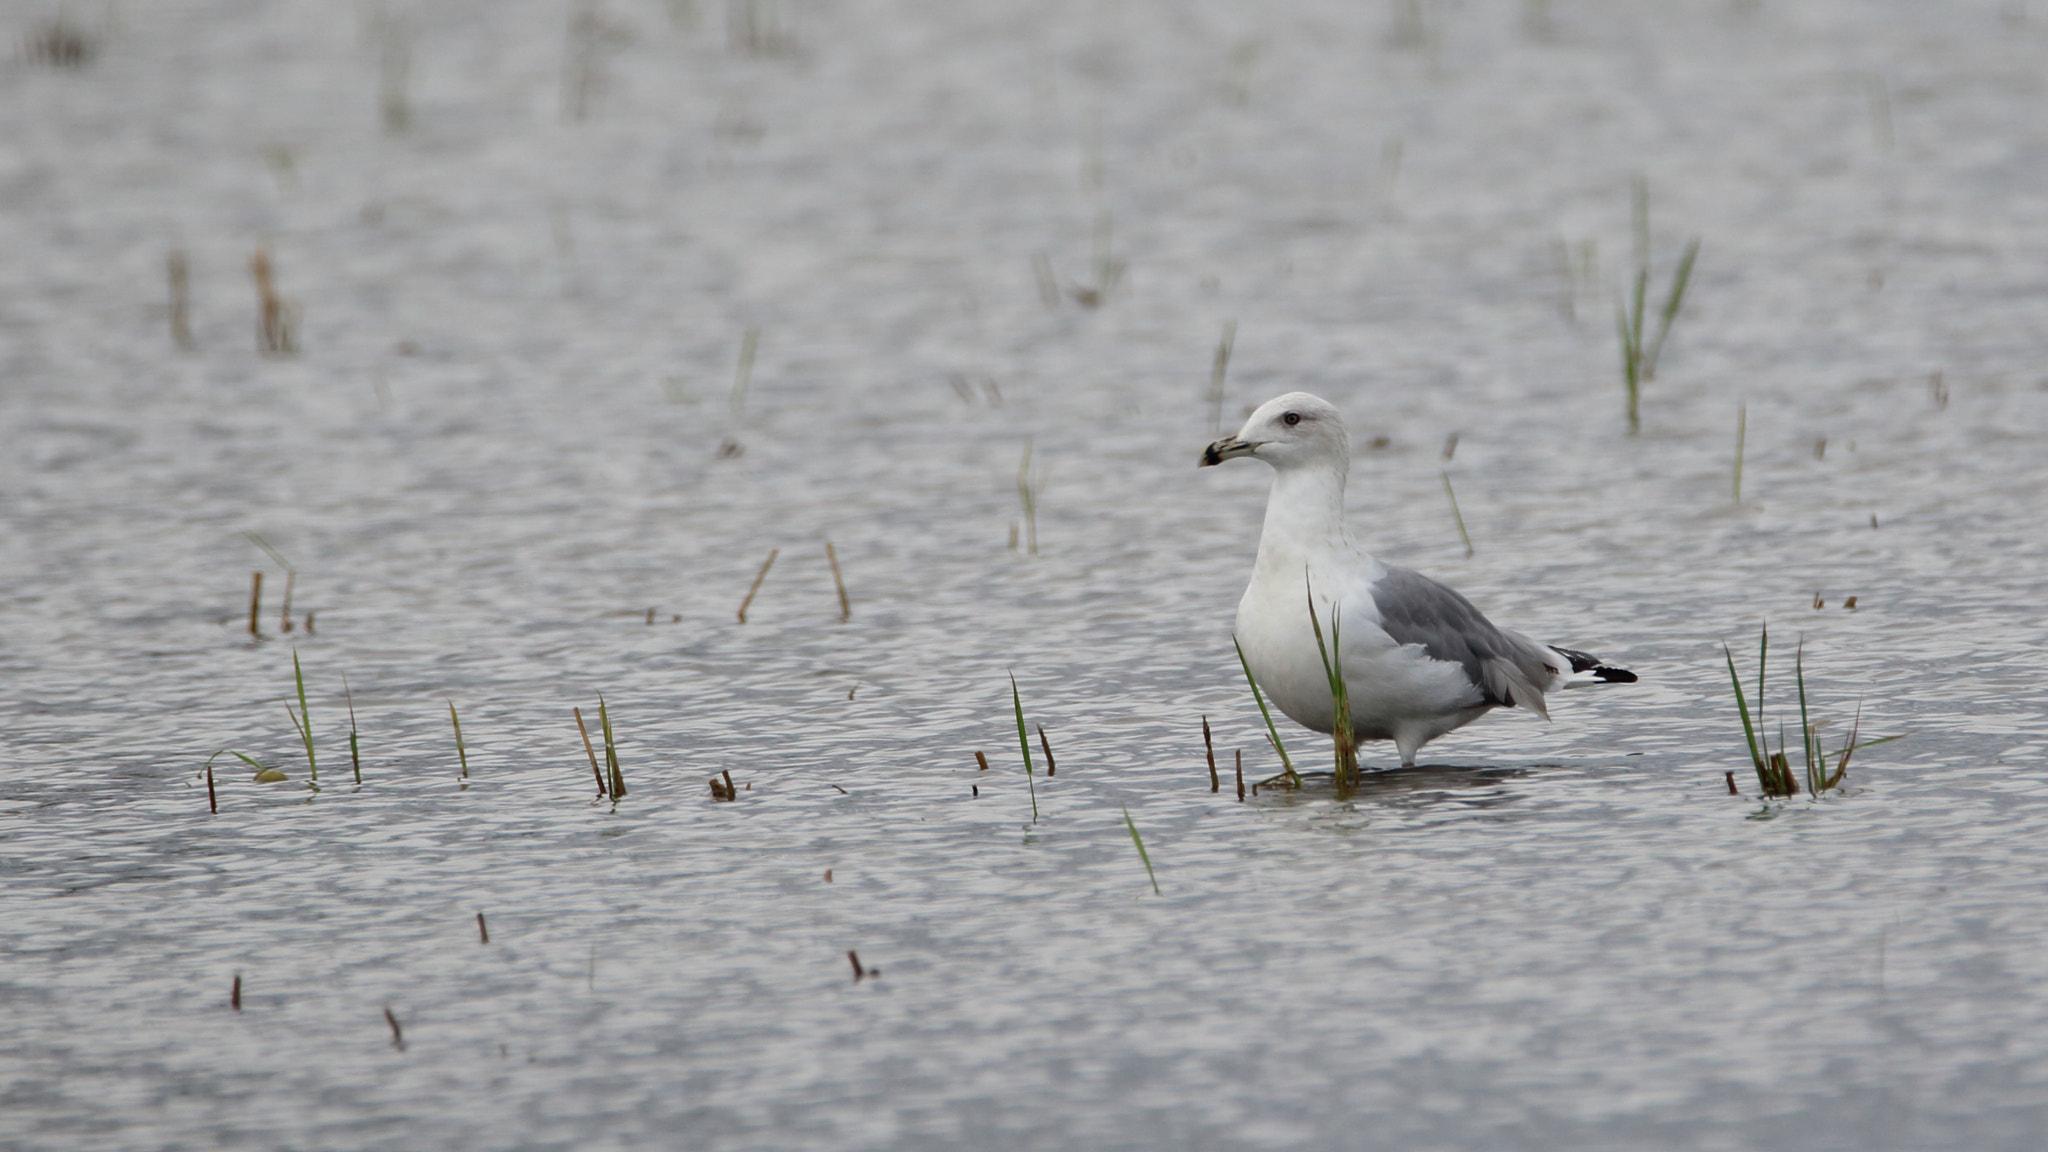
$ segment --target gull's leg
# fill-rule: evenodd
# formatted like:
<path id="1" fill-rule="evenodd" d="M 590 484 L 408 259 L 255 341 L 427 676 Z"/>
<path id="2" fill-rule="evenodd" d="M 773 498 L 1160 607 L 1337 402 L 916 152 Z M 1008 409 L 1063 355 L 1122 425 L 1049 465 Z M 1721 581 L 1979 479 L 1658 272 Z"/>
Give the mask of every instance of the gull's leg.
<path id="1" fill-rule="evenodd" d="M 1420 748 L 1430 738 L 1426 732 L 1411 728 L 1402 728 L 1395 733 L 1395 741 L 1402 767 L 1412 769 L 1415 765 L 1416 755 Z"/>

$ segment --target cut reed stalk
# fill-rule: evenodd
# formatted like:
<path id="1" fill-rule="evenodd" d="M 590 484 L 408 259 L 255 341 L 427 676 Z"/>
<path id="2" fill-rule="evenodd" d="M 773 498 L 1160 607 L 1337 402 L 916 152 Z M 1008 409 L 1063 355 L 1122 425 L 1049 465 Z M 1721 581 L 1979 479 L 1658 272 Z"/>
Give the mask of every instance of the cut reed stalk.
<path id="1" fill-rule="evenodd" d="M 460 778 L 466 782 L 469 775 L 466 757 L 466 750 L 456 709 L 450 699 L 448 705 L 460 762 Z"/>
<path id="2" fill-rule="evenodd" d="M 291 600 L 295 584 L 295 571 L 287 569 L 287 580 L 282 601 L 279 627 L 281 633 L 290 633 L 293 629 L 293 623 L 290 613 Z"/>
<path id="3" fill-rule="evenodd" d="M 1050 779 L 1056 775 L 1056 764 L 1049 747 L 1049 742 L 1042 724 L 1034 725 L 1038 734 L 1042 752 L 1046 759 L 1048 767 L 1046 775 Z"/>
<path id="4" fill-rule="evenodd" d="M 580 707 L 572 707 L 572 713 L 575 718 L 596 782 L 598 796 L 603 797 L 608 793 L 607 783 L 599 766 L 590 737 L 580 712 Z"/>
<path id="5" fill-rule="evenodd" d="M 252 573 L 248 630 L 252 637 L 261 638 L 259 619 L 261 602 L 262 574 L 260 570 Z"/>
<path id="6" fill-rule="evenodd" d="M 600 694 L 600 724 L 606 748 L 606 763 L 609 777 L 608 782 L 609 798 L 615 802 L 627 795 L 612 728 L 609 722 L 607 707 Z"/>
<path id="7" fill-rule="evenodd" d="M 841 623 L 850 620 L 850 601 L 832 543 L 828 539 L 825 543 L 825 551 L 833 578 L 841 610 Z"/>
<path id="8" fill-rule="evenodd" d="M 1741 498 L 1741 487 L 1746 441 L 1746 401 L 1738 403 L 1738 424 L 1736 432 L 1732 488 L 1733 501 L 1739 505 Z"/>
<path id="9" fill-rule="evenodd" d="M 854 983 L 859 983 L 869 974 L 864 967 L 859 959 L 855 950 L 848 950 L 846 954 L 854 974 Z"/>
<path id="10" fill-rule="evenodd" d="M 751 585 L 738 610 L 737 617 L 739 623 L 745 624 L 747 610 L 766 577 L 779 552 L 778 548 L 772 549 Z"/>
<path id="11" fill-rule="evenodd" d="M 1205 714 L 1201 721 L 1212 794 L 1220 791 L 1220 780 L 1215 760 L 1211 730 Z"/>
<path id="12" fill-rule="evenodd" d="M 355 784 L 361 785 L 361 775 L 357 727 L 355 715 L 353 711 L 352 691 L 349 686 L 345 672 L 343 676 L 350 723 L 349 745 Z"/>
<path id="13" fill-rule="evenodd" d="M 1156 896 L 1161 894 L 1153 867 L 1146 849 L 1126 806 L 1120 804 L 1127 828 L 1139 856 L 1145 868 L 1153 891 Z"/>
<path id="14" fill-rule="evenodd" d="M 383 1015 L 392 1033 L 392 1047 L 400 1051 L 405 1050 L 402 1028 L 398 1019 L 387 1004 L 383 1009 Z"/>
<path id="15" fill-rule="evenodd" d="M 977 750 L 974 755 L 977 762 L 979 771 L 986 771 L 990 770 L 990 766 L 985 754 L 981 751 Z"/>
<path id="16" fill-rule="evenodd" d="M 1463 519 L 1447 469 L 1440 469 L 1440 475 L 1465 552 L 1465 557 L 1469 560 L 1474 554 L 1474 549 L 1465 523 Z"/>
<path id="17" fill-rule="evenodd" d="M 240 973 L 235 973 L 231 985 L 230 1002 L 232 1010 L 238 1013 L 242 1012 L 242 978 Z"/>
<path id="18" fill-rule="evenodd" d="M 732 412 L 744 414 L 747 394 L 757 353 L 761 332 L 760 327 L 750 327 L 745 330 L 736 370 L 735 379 L 730 399 Z"/>
<path id="19" fill-rule="evenodd" d="M 484 913 L 480 911 L 475 915 L 480 938 L 480 945 L 488 945 L 490 941 Z"/>
<path id="20" fill-rule="evenodd" d="M 169 326 L 174 342 L 181 351 L 193 351 L 196 347 L 190 328 L 190 279 L 188 258 L 183 250 L 173 249 L 165 256 L 169 299 Z"/>
<path id="21" fill-rule="evenodd" d="M 1299 777 L 1277 732 L 1276 726 L 1239 642 L 1233 635 L 1233 643 L 1248 685 L 1251 689 L 1265 725 L 1267 738 L 1281 761 L 1290 787 L 1299 788 L 1300 782 Z"/>
<path id="22" fill-rule="evenodd" d="M 1347 798 L 1358 781 L 1359 770 L 1346 684 L 1341 663 L 1341 612 L 1334 604 L 1330 643 L 1326 648 L 1313 598 L 1312 585 L 1308 585 L 1305 577 L 1308 607 L 1313 631 L 1329 684 L 1333 705 L 1333 742 L 1335 746 L 1334 781 L 1339 798 Z"/>
<path id="23" fill-rule="evenodd" d="M 1235 779 L 1237 799 L 1240 803 L 1244 802 L 1246 794 L 1243 772 L 1243 765 L 1242 750 L 1238 749 L 1235 753 Z"/>
<path id="24" fill-rule="evenodd" d="M 1214 356 L 1208 397 L 1210 408 L 1210 431 L 1212 436 L 1220 435 L 1221 414 L 1225 396 L 1225 381 L 1234 346 L 1237 320 L 1233 318 L 1225 322 Z"/>
<path id="25" fill-rule="evenodd" d="M 1010 679 L 1017 730 L 1024 762 L 1024 768 L 1030 793 L 1034 824 L 1039 821 L 1039 811 L 1035 796 L 1035 780 L 1026 727 L 1021 706 L 1021 699 L 1013 674 Z"/>

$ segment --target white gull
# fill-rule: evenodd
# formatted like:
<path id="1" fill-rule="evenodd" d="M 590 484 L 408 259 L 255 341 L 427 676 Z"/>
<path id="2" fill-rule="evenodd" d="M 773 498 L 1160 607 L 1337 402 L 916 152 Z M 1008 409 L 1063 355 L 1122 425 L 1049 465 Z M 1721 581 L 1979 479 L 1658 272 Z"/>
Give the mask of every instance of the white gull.
<path id="1" fill-rule="evenodd" d="M 1554 689 L 1636 681 L 1636 675 L 1584 653 L 1537 642 L 1492 624 L 1459 592 L 1413 571 L 1381 563 L 1353 541 L 1344 520 L 1344 494 L 1350 454 L 1348 437 L 1336 407 L 1313 395 L 1296 391 L 1273 399 L 1255 411 L 1236 435 L 1211 443 L 1202 454 L 1201 467 L 1240 457 L 1256 457 L 1276 469 L 1252 577 L 1237 610 L 1235 636 L 1257 685 L 1288 717 L 1317 732 L 1333 732 L 1336 709 L 1308 606 L 1312 599 L 1327 642 L 1336 633 L 1354 740 L 1394 740 L 1403 767 L 1412 767 L 1421 746 L 1499 707 L 1524 707 L 1548 719 L 1545 694 Z"/>

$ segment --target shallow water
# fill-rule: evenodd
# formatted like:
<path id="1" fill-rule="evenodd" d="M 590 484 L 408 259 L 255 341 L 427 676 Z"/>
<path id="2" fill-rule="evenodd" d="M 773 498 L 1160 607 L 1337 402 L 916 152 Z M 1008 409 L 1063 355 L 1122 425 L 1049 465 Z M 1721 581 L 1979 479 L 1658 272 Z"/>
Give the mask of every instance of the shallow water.
<path id="1" fill-rule="evenodd" d="M 375 10 L 310 3 L 121 6 L 87 68 L 0 67 L 0 534 L 5 952 L 0 1137 L 21 1147 L 718 1147 L 2025 1148 L 2048 1121 L 2044 620 L 2048 121 L 2041 119 L 2043 24 L 2020 4 L 1434 3 L 1407 5 L 783 5 L 777 51 L 741 51 L 718 5 L 611 2 L 597 36 L 554 3 L 390 5 L 412 47 L 406 131 L 380 125 Z M 1237 321 L 1223 421 L 1290 387 L 1339 402 L 1354 427 L 1353 516 L 1379 554 L 1455 583 L 1498 620 L 1637 668 L 1642 685 L 1557 699 L 1554 723 L 1493 715 L 1339 803 L 1321 788 L 1234 801 L 1228 756 L 1275 771 L 1228 645 L 1267 477 L 1253 464 L 1196 472 L 1215 340 Z M 1777 672 L 1803 634 L 1815 709 L 1883 736 L 1826 799 L 1758 800 L 1720 660 L 1769 617 Z M 1704 239 L 1693 288 L 1631 438 L 1622 419 L 1611 309 L 1630 271 L 1630 178 L 1649 178 L 1654 303 L 1688 236 Z M 299 317 L 300 357 L 258 357 L 246 261 L 266 243 Z M 599 805 L 570 712 L 603 694 L 631 794 Z M 1032 257 L 1082 287 L 1104 236 L 1124 275 L 1099 308 L 1041 302 Z M 1009 707 L 1009 672 L 1060 765 L 1028 795 Z M 167 249 L 190 253 L 195 352 L 170 343 L 163 268 Z M 1035 556 L 1010 550 L 1026 438 L 1043 475 Z M 305 666 L 321 791 L 283 714 L 295 650 Z M 284 769 L 282 785 L 216 759 L 220 814 L 208 815 L 201 765 L 229 747 Z M 295 565 L 294 632 L 279 632 L 280 569 L 243 535 L 256 532 Z M 745 330 L 761 331 L 743 413 L 730 398 Z M 247 581 L 267 569 L 263 640 L 247 634 Z M 1227 785 L 1208 791 L 1200 717 L 1214 724 Z M 348 778 L 346 675 L 363 746 L 363 785 Z M 1476 549 L 1465 558 L 1438 475 L 1447 466 Z M 854 609 L 841 624 L 823 541 L 835 544 Z M 741 626 L 733 613 L 769 549 L 782 550 Z M 1143 832 L 1162 894 L 1152 895 L 1119 806 Z M 1731 497 L 1738 403 L 1747 411 L 1741 503 Z M 460 780 L 448 702 L 460 708 L 470 774 Z M 589 61 L 586 117 L 570 116 L 578 58 Z"/>

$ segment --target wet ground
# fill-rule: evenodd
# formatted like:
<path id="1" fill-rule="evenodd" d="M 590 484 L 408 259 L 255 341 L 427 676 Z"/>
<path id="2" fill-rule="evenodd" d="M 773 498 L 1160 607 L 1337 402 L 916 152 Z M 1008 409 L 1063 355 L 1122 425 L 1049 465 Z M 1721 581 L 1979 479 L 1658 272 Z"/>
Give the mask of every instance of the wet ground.
<path id="1" fill-rule="evenodd" d="M 733 4 L 314 4 L 69 7 L 93 51 L 69 63 L 42 38 L 55 5 L 15 5 L 0 80 L 0 731 L 2 1143 L 22 1148 L 2031 1148 L 2048 1116 L 2048 862 L 2043 836 L 2048 260 L 2046 14 L 2016 3 Z M 1236 801 L 1229 766 L 1276 771 L 1228 641 L 1263 507 L 1263 468 L 1193 468 L 1216 423 L 1295 387 L 1338 402 L 1353 426 L 1353 520 L 1378 553 L 1456 584 L 1499 621 L 1634 667 L 1641 685 L 1556 699 L 1553 723 L 1497 713 L 1339 803 L 1324 786 Z M 1762 620 L 1774 635 L 1768 729 L 1790 716 L 1789 652 L 1803 634 L 1810 701 L 1837 745 L 1861 700 L 1864 735 L 1910 735 L 1859 755 L 1838 793 L 1770 802 L 1757 794 L 1719 645 L 1751 664 Z M 1692 236 L 1702 255 L 1632 437 L 1624 417 L 1612 310 L 1633 279 L 1632 182 L 1646 186 L 1653 312 Z M 598 803 L 572 707 L 594 723 L 603 694 L 629 795 Z M 261 355 L 250 258 L 265 249 L 294 354 Z M 1059 763 L 1026 790 L 1007 674 Z M 189 347 L 174 339 L 170 254 L 186 261 Z M 290 719 L 302 661 L 320 789 Z M 1219 411 L 1209 397 L 1217 340 L 1236 323 Z M 1211 793 L 1198 725 L 1214 725 L 1225 789 Z M 1329 745 L 1290 727 L 1291 749 L 1321 767 Z M 247 625 L 253 569 L 266 572 L 260 631 Z M 832 542 L 852 606 L 842 622 L 825 542 Z M 1017 492 L 1028 442 L 1036 522 Z"/>

